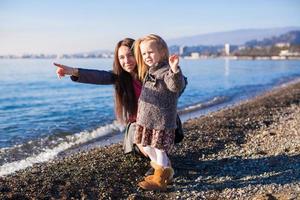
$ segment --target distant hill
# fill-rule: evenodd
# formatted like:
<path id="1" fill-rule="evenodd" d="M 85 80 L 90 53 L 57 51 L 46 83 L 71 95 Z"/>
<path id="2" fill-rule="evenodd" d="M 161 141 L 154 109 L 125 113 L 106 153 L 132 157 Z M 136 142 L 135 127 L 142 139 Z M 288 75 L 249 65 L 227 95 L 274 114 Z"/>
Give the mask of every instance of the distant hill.
<path id="1" fill-rule="evenodd" d="M 245 46 L 251 47 L 258 46 L 272 46 L 278 43 L 287 43 L 295 45 L 300 45 L 300 30 L 298 31 L 291 31 L 289 32 L 276 37 L 277 36 L 274 36 L 270 38 L 266 38 L 262 40 L 252 40 L 245 43 Z"/>
<path id="2" fill-rule="evenodd" d="M 241 45 L 249 41 L 254 40 L 262 40 L 266 38 L 276 37 L 288 32 L 296 30 L 300 30 L 300 27 L 285 27 L 281 28 L 258 29 L 246 29 L 229 31 L 225 32 L 221 32 L 205 34 L 196 35 L 194 36 L 184 37 L 166 40 L 169 46 L 176 45 L 197 46 L 195 45 L 222 45 L 226 43 L 230 43 L 232 45 Z"/>

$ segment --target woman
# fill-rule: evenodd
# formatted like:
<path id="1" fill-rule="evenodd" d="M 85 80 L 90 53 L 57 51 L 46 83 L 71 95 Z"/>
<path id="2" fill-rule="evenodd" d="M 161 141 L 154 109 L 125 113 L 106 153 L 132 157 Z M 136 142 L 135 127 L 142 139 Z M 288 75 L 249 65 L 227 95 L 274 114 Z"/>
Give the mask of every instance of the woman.
<path id="1" fill-rule="evenodd" d="M 117 43 L 114 53 L 113 72 L 107 71 L 97 70 L 83 69 L 65 66 L 65 65 L 54 63 L 57 68 L 56 72 L 59 77 L 62 77 L 66 75 L 71 75 L 71 79 L 76 82 L 83 83 L 98 84 L 102 85 L 107 84 L 114 84 L 115 88 L 115 112 L 117 120 L 123 123 L 127 124 L 123 147 L 126 154 L 135 150 L 140 153 L 147 157 L 147 155 L 142 149 L 141 145 L 137 145 L 138 149 L 133 145 L 133 141 L 135 129 L 135 125 L 137 110 L 137 103 L 141 92 L 141 88 L 142 84 L 138 79 L 137 70 L 137 65 L 132 50 L 134 40 L 130 38 L 125 38 Z"/>

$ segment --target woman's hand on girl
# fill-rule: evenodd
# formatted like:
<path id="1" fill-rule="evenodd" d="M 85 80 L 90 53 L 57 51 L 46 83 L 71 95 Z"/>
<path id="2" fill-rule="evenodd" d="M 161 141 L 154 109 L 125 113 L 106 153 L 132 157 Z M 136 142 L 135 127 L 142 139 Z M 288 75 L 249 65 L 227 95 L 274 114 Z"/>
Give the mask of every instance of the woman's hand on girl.
<path id="1" fill-rule="evenodd" d="M 179 56 L 175 54 L 173 56 L 172 54 L 169 58 L 169 63 L 171 70 L 175 73 L 177 73 L 179 70 L 178 63 L 179 65 Z"/>

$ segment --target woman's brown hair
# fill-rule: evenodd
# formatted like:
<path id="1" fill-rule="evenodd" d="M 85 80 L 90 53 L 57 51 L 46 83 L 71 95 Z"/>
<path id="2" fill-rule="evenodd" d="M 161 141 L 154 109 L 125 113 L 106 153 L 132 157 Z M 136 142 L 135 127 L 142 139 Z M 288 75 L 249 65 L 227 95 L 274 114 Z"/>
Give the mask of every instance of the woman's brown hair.
<path id="1" fill-rule="evenodd" d="M 137 102 L 135 97 L 135 93 L 132 81 L 132 77 L 129 73 L 124 70 L 120 64 L 118 56 L 118 51 L 121 46 L 125 46 L 131 49 L 134 43 L 134 40 L 130 38 L 126 38 L 118 42 L 115 48 L 114 55 L 113 72 L 116 76 L 115 87 L 115 111 L 116 117 L 120 122 L 124 122 L 127 123 L 129 119 L 130 116 L 134 116 L 136 114 L 137 110 Z"/>

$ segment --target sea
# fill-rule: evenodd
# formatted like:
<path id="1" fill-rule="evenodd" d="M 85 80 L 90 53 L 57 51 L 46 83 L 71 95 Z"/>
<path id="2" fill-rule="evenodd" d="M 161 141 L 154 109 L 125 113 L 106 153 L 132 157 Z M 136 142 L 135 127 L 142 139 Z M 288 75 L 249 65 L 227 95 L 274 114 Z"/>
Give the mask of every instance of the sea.
<path id="1" fill-rule="evenodd" d="M 68 77 L 59 79 L 55 72 L 56 68 L 53 62 L 81 68 L 105 70 L 112 70 L 113 59 L 62 59 L 58 60 L 44 59 L 0 59 L 0 176 L 5 176 L 26 168 L 34 164 L 62 158 L 73 153 L 121 141 L 123 137 L 124 127 L 115 120 L 114 109 L 114 87 L 110 85 L 99 85 L 75 83 Z M 183 121 L 206 114 L 210 112 L 230 106 L 291 82 L 300 79 L 300 60 L 233 60 L 222 58 L 216 59 L 202 59 L 198 60 L 180 59 L 180 66 L 184 74 L 188 79 L 188 84 L 178 103 L 178 111 Z"/>

